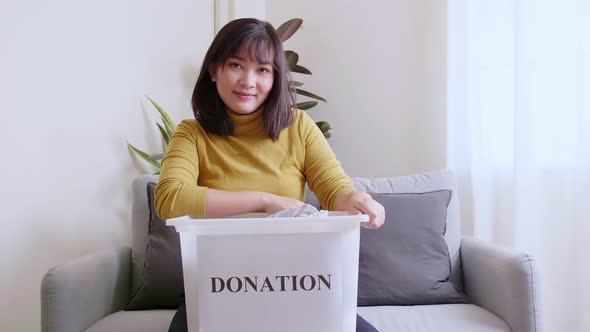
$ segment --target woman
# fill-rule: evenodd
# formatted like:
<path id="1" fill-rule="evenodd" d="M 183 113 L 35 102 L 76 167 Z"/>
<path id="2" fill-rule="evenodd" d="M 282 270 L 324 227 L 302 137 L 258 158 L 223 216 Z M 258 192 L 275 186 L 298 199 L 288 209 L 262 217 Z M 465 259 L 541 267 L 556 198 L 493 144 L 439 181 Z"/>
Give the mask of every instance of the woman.
<path id="1" fill-rule="evenodd" d="M 183 120 L 173 135 L 163 161 L 155 199 L 156 209 L 161 218 L 166 219 L 184 215 L 218 217 L 261 211 L 273 213 L 304 204 L 304 188 L 306 181 L 325 209 L 368 214 L 370 219 L 362 227 L 377 229 L 384 223 L 384 208 L 366 193 L 357 191 L 337 160 L 320 130 L 305 112 L 291 108 L 295 103 L 293 92 L 289 87 L 286 61 L 281 43 L 271 24 L 254 19 L 239 19 L 229 23 L 221 29 L 213 41 L 206 55 L 193 93 L 192 104 L 195 120 Z M 175 315 L 169 331 L 186 331 L 186 310 L 183 305 Z M 377 331 L 368 323 L 357 315 L 357 331 Z"/>

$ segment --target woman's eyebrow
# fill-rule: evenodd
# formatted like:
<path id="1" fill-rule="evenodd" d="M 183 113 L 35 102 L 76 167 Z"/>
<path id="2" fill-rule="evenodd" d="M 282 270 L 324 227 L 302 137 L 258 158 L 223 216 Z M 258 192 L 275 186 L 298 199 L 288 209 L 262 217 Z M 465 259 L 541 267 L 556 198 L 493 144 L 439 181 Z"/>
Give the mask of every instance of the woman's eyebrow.
<path id="1" fill-rule="evenodd" d="M 230 58 L 245 62 L 246 60 L 243 58 L 237 55 L 234 55 L 230 57 Z M 261 62 L 257 62 L 258 65 L 271 65 L 271 62 L 269 61 L 265 61 Z"/>

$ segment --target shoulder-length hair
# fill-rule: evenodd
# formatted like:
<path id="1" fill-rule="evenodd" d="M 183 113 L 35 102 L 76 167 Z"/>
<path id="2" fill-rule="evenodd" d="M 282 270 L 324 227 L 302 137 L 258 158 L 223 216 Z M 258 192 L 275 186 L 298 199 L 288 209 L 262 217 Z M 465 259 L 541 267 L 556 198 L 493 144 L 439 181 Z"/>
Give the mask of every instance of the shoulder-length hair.
<path id="1" fill-rule="evenodd" d="M 268 61 L 269 56 L 273 57 L 272 65 L 274 72 L 274 81 L 270 92 L 262 106 L 264 127 L 267 134 L 271 139 L 276 140 L 283 129 L 291 125 L 293 121 L 293 113 L 291 108 L 295 103 L 295 95 L 289 85 L 287 64 L 282 45 L 274 29 L 270 23 L 251 18 L 244 18 L 232 21 L 227 24 L 218 32 L 205 56 L 192 96 L 192 107 L 195 118 L 207 132 L 216 134 L 225 137 L 233 134 L 234 125 L 230 118 L 225 111 L 225 105 L 219 95 L 215 84 L 211 79 L 210 71 L 214 72 L 220 66 L 224 66 L 227 59 L 236 56 L 242 51 L 246 51 L 251 61 L 261 63 Z"/>

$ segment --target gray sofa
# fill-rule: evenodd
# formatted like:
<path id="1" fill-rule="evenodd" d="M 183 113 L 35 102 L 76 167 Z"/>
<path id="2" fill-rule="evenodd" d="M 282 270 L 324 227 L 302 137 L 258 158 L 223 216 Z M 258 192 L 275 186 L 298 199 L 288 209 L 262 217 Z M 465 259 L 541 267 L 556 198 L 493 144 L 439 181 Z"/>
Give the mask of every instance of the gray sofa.
<path id="1" fill-rule="evenodd" d="M 542 331 L 542 322 L 537 269 L 531 256 L 513 249 L 484 242 L 474 238 L 460 235 L 459 202 L 455 193 L 448 208 L 446 240 L 451 258 L 452 273 L 451 278 L 467 295 L 472 304 L 459 304 L 359 307 L 358 312 L 382 332 L 395 331 L 467 331 L 471 332 L 498 331 Z M 42 332 L 110 332 L 119 331 L 166 332 L 175 310 L 122 311 L 128 301 L 131 290 L 138 284 L 143 263 L 147 238 L 148 205 L 145 190 L 148 181 L 157 181 L 157 176 L 142 176 L 133 182 L 133 237 L 131 247 L 109 248 L 50 269 L 41 281 Z M 373 179 L 353 178 L 354 183 L 360 190 L 378 192 L 421 192 L 451 188 L 456 193 L 456 179 L 450 171 L 443 170 L 402 177 Z M 315 196 L 308 192 L 307 201 L 317 206 Z"/>

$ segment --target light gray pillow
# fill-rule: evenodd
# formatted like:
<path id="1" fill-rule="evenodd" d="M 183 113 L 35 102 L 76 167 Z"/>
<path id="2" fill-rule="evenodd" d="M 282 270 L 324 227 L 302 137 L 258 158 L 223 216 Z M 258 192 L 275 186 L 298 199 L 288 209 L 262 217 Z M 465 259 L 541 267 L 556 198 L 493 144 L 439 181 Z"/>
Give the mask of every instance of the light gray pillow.
<path id="1" fill-rule="evenodd" d="M 384 206 L 386 215 L 385 223 L 379 230 L 361 229 L 360 242 L 358 293 L 358 305 L 409 305 L 455 303 L 467 303 L 466 298 L 449 279 L 451 274 L 451 264 L 448 248 L 444 238 L 446 227 L 446 214 L 452 193 L 449 189 L 423 193 L 369 193 L 375 200 Z"/>
<path id="2" fill-rule="evenodd" d="M 156 214 L 154 203 L 154 196 L 156 183 L 148 181 L 146 193 L 150 210 L 148 231 L 148 238 L 141 278 L 139 278 L 139 283 L 133 293 L 125 310 L 170 309 L 177 309 L 183 301 L 184 290 L 182 266 L 179 236 L 174 227 L 166 226 L 165 222 Z"/>

